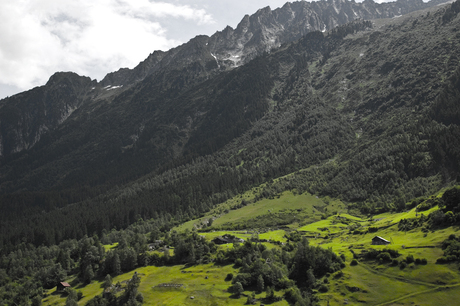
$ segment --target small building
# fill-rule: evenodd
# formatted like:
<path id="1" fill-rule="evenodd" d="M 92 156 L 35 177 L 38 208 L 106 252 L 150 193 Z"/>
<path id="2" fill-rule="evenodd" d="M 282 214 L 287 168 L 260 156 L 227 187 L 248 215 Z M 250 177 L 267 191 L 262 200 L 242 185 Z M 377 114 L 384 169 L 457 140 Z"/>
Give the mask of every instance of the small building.
<path id="1" fill-rule="evenodd" d="M 60 291 L 61 292 L 65 290 L 66 288 L 70 288 L 71 287 L 70 284 L 69 284 L 66 282 L 60 282 L 57 284 L 57 288 L 56 291 Z"/>
<path id="2" fill-rule="evenodd" d="M 232 242 L 227 239 L 222 237 L 216 237 L 216 238 L 212 240 L 215 244 L 219 244 L 219 245 L 231 243 Z"/>
<path id="3" fill-rule="evenodd" d="M 387 240 L 379 236 L 374 236 L 376 237 L 372 238 L 372 245 L 386 245 L 390 244 L 390 241 Z"/>
<path id="4" fill-rule="evenodd" d="M 149 250 L 151 250 L 151 251 L 156 249 L 160 247 L 164 244 L 163 240 L 155 240 L 154 242 L 148 245 Z"/>

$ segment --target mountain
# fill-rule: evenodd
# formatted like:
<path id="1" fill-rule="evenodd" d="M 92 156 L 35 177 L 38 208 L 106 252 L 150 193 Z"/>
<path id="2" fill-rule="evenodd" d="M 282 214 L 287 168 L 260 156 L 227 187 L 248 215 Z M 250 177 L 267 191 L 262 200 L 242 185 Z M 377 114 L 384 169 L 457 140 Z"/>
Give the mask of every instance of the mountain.
<path id="1" fill-rule="evenodd" d="M 0 101 L 0 164 L 1 244 L 15 244 L 22 239 L 39 244 L 49 244 L 117 227 L 125 227 L 141 218 L 160 218 L 166 229 L 175 222 L 198 216 L 226 199 L 263 183 L 269 184 L 260 191 L 259 197 L 270 197 L 283 190 L 294 190 L 339 197 L 365 212 L 403 208 L 408 200 L 435 190 L 457 179 L 459 171 L 458 81 L 460 77 L 459 63 L 458 4 L 437 7 L 438 2 L 407 1 L 379 4 L 372 2 L 322 1 L 289 3 L 277 10 L 262 9 L 252 16 L 246 16 L 235 30 L 228 27 L 210 37 L 200 36 L 167 52 L 155 52 L 133 70 L 123 69 L 107 75 L 100 83 L 72 73 L 58 73 L 52 76 L 46 85 Z M 289 174 L 284 180 L 271 181 Z"/>
<path id="2" fill-rule="evenodd" d="M 284 44 L 298 39 L 307 33 L 313 31 L 324 31 L 357 19 L 390 18 L 439 4 L 444 1 L 437 0 L 426 3 L 420 0 L 402 1 L 379 4 L 369 0 L 359 4 L 353 1 L 331 0 L 329 1 L 287 3 L 281 8 L 272 11 L 269 7 L 261 9 L 251 16 L 246 15 L 235 29 L 228 27 L 210 37 L 200 36 L 183 45 L 165 52 L 156 51 L 132 70 L 125 68 L 113 73 L 109 73 L 101 82 L 91 84 L 87 78 L 78 79 L 76 75 L 59 73 L 52 77 L 45 86 L 2 101 L 1 108 L 2 127 L 0 131 L 0 156 L 6 156 L 29 149 L 37 143 L 43 133 L 60 125 L 73 111 L 89 101 L 109 100 L 118 95 L 119 90 L 115 90 L 114 95 L 109 95 L 104 91 L 133 86 L 149 77 L 148 83 L 166 81 L 175 83 L 174 92 L 179 86 L 182 91 L 189 84 L 197 83 L 210 78 L 222 71 L 228 70 L 245 64 L 262 53 L 267 52 Z M 183 76 L 180 70 L 186 70 Z M 63 100 L 71 100 L 64 104 Z M 55 108 L 53 113 L 49 107 Z"/>

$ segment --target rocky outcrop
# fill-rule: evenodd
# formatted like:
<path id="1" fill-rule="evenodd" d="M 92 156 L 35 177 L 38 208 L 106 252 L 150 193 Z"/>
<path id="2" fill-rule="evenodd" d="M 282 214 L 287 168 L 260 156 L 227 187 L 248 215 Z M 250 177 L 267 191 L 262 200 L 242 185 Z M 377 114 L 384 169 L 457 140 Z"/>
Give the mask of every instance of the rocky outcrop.
<path id="1" fill-rule="evenodd" d="M 56 127 L 66 120 L 82 103 L 86 95 L 96 83 L 87 77 L 81 77 L 74 73 L 66 72 L 68 73 L 60 72 L 53 75 L 49 80 L 45 86 L 35 88 L 29 91 L 21 93 L 1 101 L 0 106 L 0 156 L 4 156 L 23 151 L 32 148 L 41 138 L 44 133 Z"/>
<path id="2" fill-rule="evenodd" d="M 446 0 L 434 0 L 426 3 L 421 0 L 400 0 L 388 3 L 377 3 L 371 0 L 366 0 L 360 3 L 344 0 L 310 1 L 287 2 L 283 7 L 273 10 L 269 7 L 262 8 L 252 15 L 246 15 L 234 30 L 230 25 L 210 36 L 199 36 L 180 46 L 166 52 L 156 51 L 149 56 L 146 60 L 133 69 L 122 69 L 117 72 L 107 75 L 101 83 L 105 85 L 128 85 L 142 80 L 151 74 L 162 73 L 164 69 L 181 69 L 195 62 L 202 62 L 203 66 L 207 68 L 205 74 L 213 74 L 243 65 L 257 56 L 280 46 L 285 43 L 293 41 L 312 31 L 325 31 L 357 19 L 365 19 L 390 18 L 433 6 L 446 2 Z"/>

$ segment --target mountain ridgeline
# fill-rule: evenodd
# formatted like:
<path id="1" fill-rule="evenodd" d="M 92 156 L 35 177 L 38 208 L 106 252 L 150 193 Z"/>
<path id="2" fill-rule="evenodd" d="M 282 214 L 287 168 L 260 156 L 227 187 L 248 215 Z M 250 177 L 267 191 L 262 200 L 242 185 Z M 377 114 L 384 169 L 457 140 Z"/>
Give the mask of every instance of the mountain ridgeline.
<path id="1" fill-rule="evenodd" d="M 0 101 L 0 246 L 26 241 L 38 244 L 53 244 L 68 238 L 79 238 L 116 227 L 123 228 L 140 219 L 159 219 L 165 230 L 176 222 L 196 217 L 232 196 L 265 183 L 258 197 L 269 197 L 286 189 L 338 197 L 364 212 L 403 209 L 407 201 L 434 191 L 456 180 L 460 173 L 460 121 L 459 117 L 460 77 L 460 32 L 459 1 L 439 7 L 440 2 L 404 1 L 378 4 L 371 2 L 338 1 L 288 3 L 277 10 L 263 9 L 251 16 L 245 16 L 236 29 L 228 28 L 209 37 L 198 36 L 183 45 L 165 52 L 156 51 L 134 69 L 123 69 L 109 74 L 100 82 L 71 73 L 55 73 L 45 85 Z"/>

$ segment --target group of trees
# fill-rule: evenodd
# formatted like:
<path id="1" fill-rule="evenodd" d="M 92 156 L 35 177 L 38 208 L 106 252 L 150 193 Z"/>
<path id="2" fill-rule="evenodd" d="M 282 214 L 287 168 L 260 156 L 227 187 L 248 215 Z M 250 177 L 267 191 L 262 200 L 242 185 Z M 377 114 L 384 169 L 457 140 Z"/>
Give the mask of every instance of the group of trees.
<path id="1" fill-rule="evenodd" d="M 236 244 L 234 248 L 221 255 L 217 255 L 218 262 L 231 262 L 240 267 L 239 273 L 235 276 L 231 276 L 232 285 L 229 290 L 238 296 L 243 290 L 253 290 L 257 292 L 266 291 L 266 301 L 272 301 L 280 297 L 275 297 L 275 290 L 285 289 L 285 299 L 293 304 L 304 305 L 310 305 L 315 299 L 312 289 L 320 289 L 327 292 L 327 276 L 344 268 L 344 258 L 338 256 L 330 250 L 310 246 L 305 236 L 301 241 L 290 243 L 281 249 L 267 249 L 264 245 L 248 241 L 240 245 Z"/>
<path id="2" fill-rule="evenodd" d="M 140 266 L 153 265 L 185 264 L 190 265 L 212 262 L 219 264 L 227 264 L 232 263 L 240 267 L 239 273 L 233 278 L 231 291 L 237 294 L 239 285 L 246 290 L 266 291 L 268 300 L 280 299 L 275 294 L 275 290 L 287 289 L 286 299 L 309 306 L 309 301 L 313 298 L 312 289 L 326 286 L 320 279 L 344 267 L 343 258 L 339 257 L 332 251 L 310 246 L 306 239 L 294 239 L 281 249 L 269 249 L 257 242 L 234 243 L 234 248 L 217 251 L 217 246 L 212 242 L 208 242 L 195 231 L 175 232 L 161 232 L 154 221 L 144 221 L 140 220 L 125 230 L 107 232 L 100 237 L 85 237 L 79 240 L 65 240 L 58 245 L 36 247 L 31 244 L 23 243 L 17 246 L 16 250 L 0 257 L 0 299 L 4 304 L 40 305 L 45 289 L 52 288 L 72 275 L 76 275 L 81 283 L 90 283 L 95 279 L 104 280 L 104 288 L 119 288 L 120 284 L 112 284 L 112 276 L 131 271 Z M 139 305 L 143 300 L 142 296 L 137 290 L 139 279 L 136 273 L 121 295 L 109 294 L 98 296 L 86 304 L 91 306 L 102 305 Z M 147 246 L 150 241 L 157 241 L 161 237 L 163 246 L 157 252 L 147 252 Z M 72 305 L 81 298 L 81 294 L 72 290 L 68 293 L 67 304 Z M 107 243 L 119 243 L 116 247 L 106 251 L 101 242 Z M 174 254 L 170 255 L 168 248 L 174 248 Z M 114 289 L 106 292 L 118 292 Z"/>
<path id="3" fill-rule="evenodd" d="M 460 261 L 460 240 L 459 238 L 452 234 L 442 243 L 442 248 L 444 251 L 444 253 L 442 257 L 437 259 L 437 263 L 441 263 L 458 262 Z"/>

